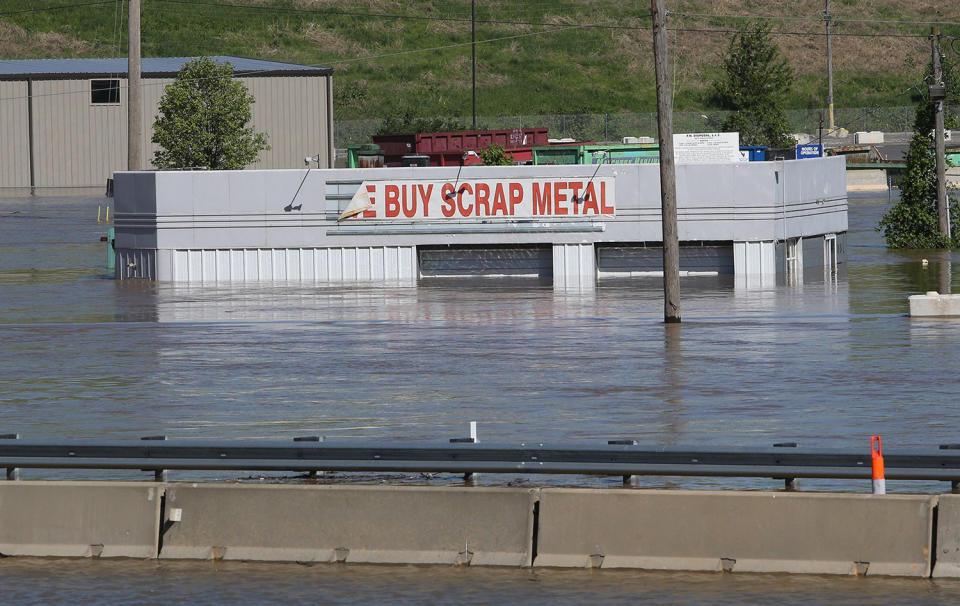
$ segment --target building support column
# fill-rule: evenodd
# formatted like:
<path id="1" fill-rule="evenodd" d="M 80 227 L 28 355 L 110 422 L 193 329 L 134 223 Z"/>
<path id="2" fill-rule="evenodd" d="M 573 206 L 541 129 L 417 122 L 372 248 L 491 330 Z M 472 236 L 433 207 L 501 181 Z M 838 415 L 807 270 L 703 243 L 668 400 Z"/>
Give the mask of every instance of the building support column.
<path id="1" fill-rule="evenodd" d="M 555 289 L 568 289 L 575 290 L 595 288 L 597 279 L 597 269 L 595 248 L 593 243 L 576 243 L 572 244 L 553 244 L 553 284 Z"/>

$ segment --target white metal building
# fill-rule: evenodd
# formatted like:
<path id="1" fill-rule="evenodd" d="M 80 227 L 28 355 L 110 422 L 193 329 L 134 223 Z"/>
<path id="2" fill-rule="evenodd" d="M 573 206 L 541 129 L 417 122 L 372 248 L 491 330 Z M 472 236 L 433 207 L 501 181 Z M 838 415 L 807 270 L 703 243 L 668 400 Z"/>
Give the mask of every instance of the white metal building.
<path id="1" fill-rule="evenodd" d="M 293 281 L 330 284 L 360 282 L 408 283 L 419 278 L 466 276 L 552 277 L 555 287 L 591 288 L 598 278 L 662 275 L 662 231 L 658 165 L 495 166 L 286 170 L 117 172 L 115 193 L 116 277 L 191 283 Z M 790 161 L 679 165 L 676 170 L 681 276 L 731 275 L 746 288 L 765 287 L 782 275 L 800 280 L 806 271 L 834 275 L 845 258 L 845 233 L 848 229 L 844 158 L 834 157 Z"/>
<path id="2" fill-rule="evenodd" d="M 42 59 L 38 60 L 0 60 L 0 191 L 9 188 L 50 188 L 103 187 L 114 171 L 127 169 L 127 114 L 126 59 Z M 230 61 L 238 77 L 255 97 L 252 127 L 268 134 L 271 149 L 262 153 L 259 161 L 252 168 L 302 168 L 305 156 L 319 156 L 320 167 L 333 167 L 332 69 L 227 56 L 211 57 L 218 62 Z M 159 101 L 166 87 L 191 57 L 143 58 L 142 63 L 144 142 L 143 159 L 151 162 L 155 148 L 150 139 Z"/>

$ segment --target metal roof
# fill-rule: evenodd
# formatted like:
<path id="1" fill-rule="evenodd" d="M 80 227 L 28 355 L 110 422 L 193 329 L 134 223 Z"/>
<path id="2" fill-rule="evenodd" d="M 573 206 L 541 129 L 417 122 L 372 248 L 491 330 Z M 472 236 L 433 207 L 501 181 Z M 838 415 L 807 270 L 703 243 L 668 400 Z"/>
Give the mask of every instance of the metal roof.
<path id="1" fill-rule="evenodd" d="M 127 72 L 127 58 L 88 59 L 79 57 L 78 59 L 46 59 L 0 60 L 0 80 L 47 79 L 65 79 L 104 76 L 125 76 Z M 332 73 L 332 68 L 294 64 L 231 56 L 214 56 L 210 58 L 219 63 L 228 62 L 233 66 L 236 75 L 253 77 L 260 76 L 311 76 L 328 75 Z M 161 57 L 157 58 L 143 58 L 141 68 L 142 78 L 175 76 L 186 62 L 197 57 Z"/>

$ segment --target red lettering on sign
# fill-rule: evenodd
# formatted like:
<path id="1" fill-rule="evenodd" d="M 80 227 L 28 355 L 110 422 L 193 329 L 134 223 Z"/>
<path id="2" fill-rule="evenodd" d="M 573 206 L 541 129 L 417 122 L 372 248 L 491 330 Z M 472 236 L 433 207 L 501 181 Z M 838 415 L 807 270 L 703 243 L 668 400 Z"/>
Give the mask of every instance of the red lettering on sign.
<path id="1" fill-rule="evenodd" d="M 560 204 L 567 202 L 566 194 L 563 192 L 567 187 L 567 182 L 558 181 L 553 184 L 554 188 L 554 214 L 559 215 L 564 215 L 568 214 L 568 209 Z"/>
<path id="2" fill-rule="evenodd" d="M 579 208 L 581 200 L 579 198 L 579 192 L 582 187 L 582 182 L 570 182 L 569 186 L 572 192 L 572 200 L 574 204 L 573 210 L 573 214 L 579 214 L 581 209 Z"/>
<path id="3" fill-rule="evenodd" d="M 612 215 L 616 212 L 613 206 L 607 206 L 606 201 L 605 182 L 600 181 L 600 204 L 601 202 L 600 212 L 603 214 L 608 214 Z"/>
<path id="4" fill-rule="evenodd" d="M 506 204 L 506 200 L 502 183 L 498 183 L 495 188 L 494 197 L 491 214 L 495 216 L 499 212 L 504 215 L 508 215 Z"/>
<path id="5" fill-rule="evenodd" d="M 411 218 L 415 216 L 417 208 L 416 191 L 415 186 L 411 184 L 409 187 L 409 206 L 408 203 L 408 190 L 407 186 L 401 186 L 402 192 L 402 201 L 403 213 L 406 217 Z"/>
<path id="6" fill-rule="evenodd" d="M 552 213 L 551 195 L 552 191 L 550 184 L 542 184 L 542 190 L 540 183 L 533 182 L 533 215 L 548 215 Z"/>
<path id="7" fill-rule="evenodd" d="M 385 191 L 385 216 L 388 218 L 398 217 L 400 212 L 399 195 L 399 188 L 395 185 L 387 184 L 384 189 Z"/>
<path id="8" fill-rule="evenodd" d="M 423 217 L 429 217 L 429 203 L 434 185 L 430 184 L 424 189 L 423 185 L 418 185 L 417 187 L 419 191 L 420 199 L 423 204 Z"/>
<path id="9" fill-rule="evenodd" d="M 594 185 L 591 181 L 585 189 L 584 197 L 584 201 L 582 209 L 582 214 L 588 214 L 588 211 L 592 211 L 593 214 L 599 214 L 597 197 Z"/>
<path id="10" fill-rule="evenodd" d="M 476 184 L 476 194 L 475 198 L 476 204 L 476 215 L 481 216 L 480 208 L 483 207 L 483 216 L 490 216 L 489 202 L 490 190 L 488 185 L 482 182 Z"/>
<path id="11" fill-rule="evenodd" d="M 454 191 L 453 184 L 445 183 L 441 190 L 441 195 L 442 201 L 441 212 L 444 217 L 450 218 L 455 214 L 456 210 L 454 199 L 455 197 L 453 193 Z"/>
<path id="12" fill-rule="evenodd" d="M 367 185 L 366 189 L 368 193 L 368 197 L 370 204 L 372 208 L 362 212 L 362 218 L 376 218 L 376 209 L 372 207 L 375 203 L 375 199 L 373 195 L 375 193 L 376 187 L 373 185 Z"/>
<path id="13" fill-rule="evenodd" d="M 523 187 L 518 183 L 510 183 L 509 188 L 509 197 L 510 209 L 509 213 L 512 217 L 516 215 L 516 206 L 522 202 L 523 196 Z"/>
<path id="14" fill-rule="evenodd" d="M 465 183 L 460 186 L 460 187 L 457 193 L 457 205 L 461 216 L 464 217 L 468 216 L 472 213 L 474 208 L 473 205 L 465 206 L 463 203 L 463 193 L 465 192 L 473 194 L 473 189 L 469 184 Z"/>

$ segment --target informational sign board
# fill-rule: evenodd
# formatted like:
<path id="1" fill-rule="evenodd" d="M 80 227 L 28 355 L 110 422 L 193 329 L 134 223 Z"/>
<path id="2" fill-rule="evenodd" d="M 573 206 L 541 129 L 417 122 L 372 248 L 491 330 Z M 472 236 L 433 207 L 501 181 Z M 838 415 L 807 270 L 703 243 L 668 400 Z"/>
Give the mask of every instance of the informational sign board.
<path id="1" fill-rule="evenodd" d="M 718 164 L 745 161 L 740 152 L 739 145 L 739 132 L 729 133 L 694 133 L 674 134 L 674 156 L 676 164 Z"/>
<path id="2" fill-rule="evenodd" d="M 339 219 L 391 221 L 425 221 L 464 220 L 615 217 L 615 179 L 611 177 L 581 178 L 474 179 L 454 181 L 400 180 L 363 182 Z"/>
<path id="3" fill-rule="evenodd" d="M 799 159 L 815 158 L 822 157 L 822 148 L 820 144 L 807 143 L 809 144 L 800 144 L 796 146 L 796 158 Z"/>

